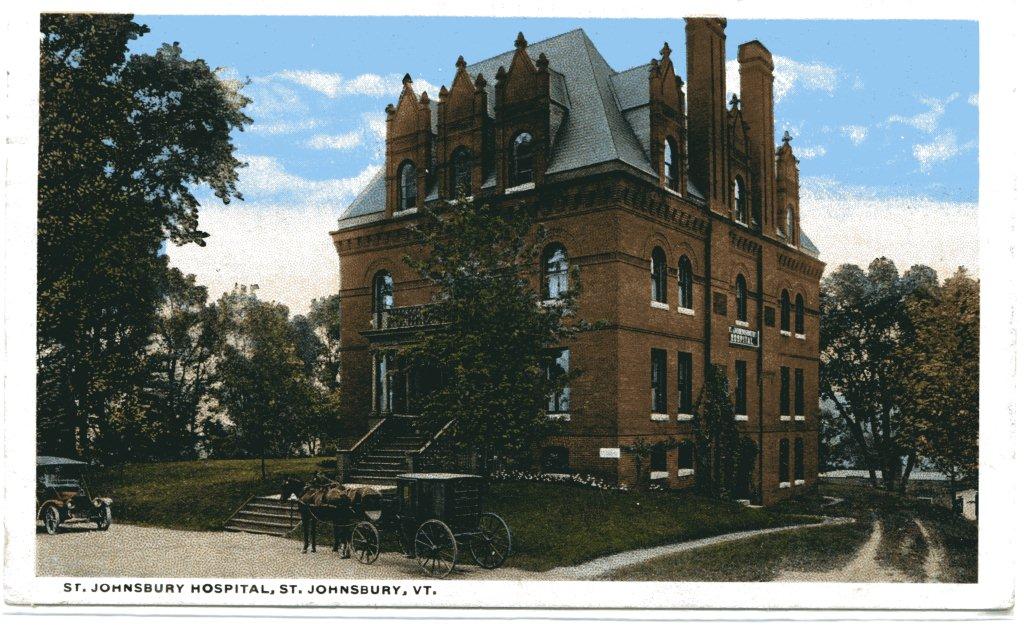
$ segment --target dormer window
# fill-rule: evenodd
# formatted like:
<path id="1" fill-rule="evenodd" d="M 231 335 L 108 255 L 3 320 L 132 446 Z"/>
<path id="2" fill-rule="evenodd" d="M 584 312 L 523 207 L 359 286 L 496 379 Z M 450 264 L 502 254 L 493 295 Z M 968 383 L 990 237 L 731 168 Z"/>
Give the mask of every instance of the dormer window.
<path id="1" fill-rule="evenodd" d="M 472 178 L 471 161 L 471 156 L 468 149 L 464 147 L 459 147 L 454 152 L 451 159 L 451 170 L 452 174 L 451 187 L 451 196 L 454 198 L 471 195 L 471 182 Z"/>
<path id="2" fill-rule="evenodd" d="M 664 164 L 664 179 L 666 188 L 679 192 L 679 178 L 675 142 L 670 138 L 666 138 L 664 145 L 663 166 Z"/>
<path id="3" fill-rule="evenodd" d="M 417 202 L 417 185 L 415 167 L 411 162 L 404 162 L 399 169 L 399 204 L 400 210 L 404 210 L 414 208 Z"/>
<path id="4" fill-rule="evenodd" d="M 521 132 L 516 136 L 511 145 L 509 181 L 509 186 L 517 186 L 532 182 L 534 178 L 534 148 L 532 135 L 527 132 Z"/>
<path id="5" fill-rule="evenodd" d="M 737 177 L 734 181 L 733 188 L 733 209 L 734 219 L 746 225 L 749 219 L 747 203 L 747 196 L 744 184 L 741 178 Z"/>

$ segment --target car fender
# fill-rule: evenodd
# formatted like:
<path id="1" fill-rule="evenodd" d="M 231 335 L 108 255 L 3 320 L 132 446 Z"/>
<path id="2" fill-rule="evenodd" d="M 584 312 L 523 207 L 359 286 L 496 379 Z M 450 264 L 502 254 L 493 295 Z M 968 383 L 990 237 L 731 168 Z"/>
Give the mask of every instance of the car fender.
<path id="1" fill-rule="evenodd" d="M 43 515 L 43 510 L 49 505 L 53 505 L 61 515 L 61 520 L 66 516 L 64 515 L 65 505 L 61 500 L 51 499 L 41 503 L 37 511 L 37 519 L 42 519 Z"/>
<path id="2" fill-rule="evenodd" d="M 113 500 L 108 497 L 98 497 L 93 499 L 93 505 L 96 507 L 106 506 L 109 507 L 112 505 Z"/>

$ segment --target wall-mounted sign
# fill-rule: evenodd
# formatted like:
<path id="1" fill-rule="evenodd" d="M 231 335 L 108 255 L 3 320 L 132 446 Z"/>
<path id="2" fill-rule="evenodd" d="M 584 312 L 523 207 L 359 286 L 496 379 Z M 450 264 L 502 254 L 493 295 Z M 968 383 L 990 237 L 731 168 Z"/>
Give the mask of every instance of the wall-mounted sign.
<path id="1" fill-rule="evenodd" d="M 621 457 L 621 453 L 620 448 L 600 448 L 600 458 L 612 458 L 617 459 Z"/>
<path id="2" fill-rule="evenodd" d="M 735 326 L 729 327 L 729 341 L 731 345 L 754 348 L 759 347 L 759 332 L 757 331 Z"/>

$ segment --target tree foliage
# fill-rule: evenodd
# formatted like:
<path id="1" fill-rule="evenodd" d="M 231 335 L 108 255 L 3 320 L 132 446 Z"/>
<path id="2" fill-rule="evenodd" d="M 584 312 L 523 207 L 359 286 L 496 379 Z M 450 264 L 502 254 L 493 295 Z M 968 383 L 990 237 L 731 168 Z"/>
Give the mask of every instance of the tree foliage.
<path id="1" fill-rule="evenodd" d="M 198 229 L 198 200 L 193 191 L 205 187 L 224 202 L 240 197 L 235 187 L 239 166 L 229 133 L 252 121 L 241 111 L 248 100 L 239 93 L 239 84 L 221 80 L 203 60 L 185 60 L 179 45 L 164 45 L 154 54 L 127 54 L 128 44 L 149 31 L 127 15 L 45 14 L 41 16 L 38 250 L 38 447 L 54 453 L 94 455 L 93 444 L 113 431 L 112 418 L 145 408 L 134 394 L 145 382 L 148 349 L 162 293 L 167 258 L 160 253 L 164 242 L 201 244 L 206 235 Z"/>
<path id="2" fill-rule="evenodd" d="M 696 402 L 693 421 L 693 433 L 695 448 L 695 475 L 697 491 L 710 497 L 749 497 L 753 466 L 751 460 L 756 454 L 756 445 L 750 440 L 741 436 L 735 420 L 735 409 L 730 397 L 728 379 L 720 366 L 713 366 L 706 377 Z"/>
<path id="3" fill-rule="evenodd" d="M 572 321 L 576 308 L 578 276 L 574 270 L 569 291 L 558 301 L 544 301 L 529 276 L 538 272 L 541 248 L 547 238 L 543 227 L 535 227 L 535 216 L 524 204 L 500 209 L 462 199 L 438 214 L 427 209 L 423 223 L 415 231 L 426 252 L 422 259 L 406 258 L 407 263 L 436 289 L 428 310 L 429 319 L 445 323 L 436 331 L 421 333 L 416 344 L 404 351 L 403 357 L 414 366 L 442 372 L 442 383 L 423 400 L 422 415 L 443 425 L 453 421 L 452 432 L 457 450 L 477 457 L 480 472 L 487 476 L 496 466 L 526 465 L 533 447 L 555 429 L 546 414 L 548 397 L 567 383 L 567 374 L 550 375 L 551 347 L 562 345 L 581 327 Z"/>

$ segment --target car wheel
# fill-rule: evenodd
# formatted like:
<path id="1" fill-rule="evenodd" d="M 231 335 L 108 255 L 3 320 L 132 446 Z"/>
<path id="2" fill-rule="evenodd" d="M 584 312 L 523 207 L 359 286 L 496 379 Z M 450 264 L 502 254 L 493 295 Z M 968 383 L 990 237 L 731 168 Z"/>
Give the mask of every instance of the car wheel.
<path id="1" fill-rule="evenodd" d="M 101 531 L 106 531 L 112 525 L 112 512 L 109 506 L 104 505 L 101 509 L 99 517 L 97 519 L 97 528 Z"/>
<path id="2" fill-rule="evenodd" d="M 60 524 L 60 515 L 58 509 L 52 505 L 46 505 L 43 510 L 42 516 L 45 530 L 50 535 L 56 534 Z"/>

